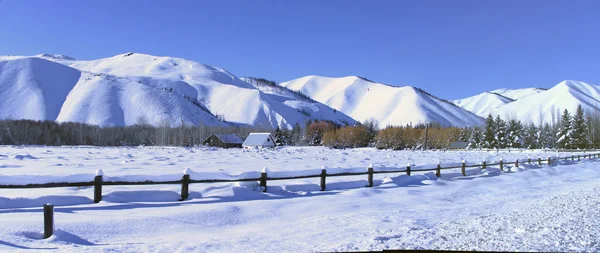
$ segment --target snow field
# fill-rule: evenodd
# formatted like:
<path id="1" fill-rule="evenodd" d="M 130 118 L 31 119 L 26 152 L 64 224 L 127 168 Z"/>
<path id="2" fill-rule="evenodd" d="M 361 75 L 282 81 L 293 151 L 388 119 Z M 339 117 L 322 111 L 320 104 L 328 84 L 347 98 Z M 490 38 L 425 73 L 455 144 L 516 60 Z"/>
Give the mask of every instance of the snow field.
<path id="1" fill-rule="evenodd" d="M 600 200 L 596 193 L 600 171 L 587 159 L 579 163 L 561 161 L 558 166 L 520 164 L 518 169 L 506 166 L 504 172 L 493 166 L 486 169 L 468 168 L 468 177 L 462 177 L 459 170 L 442 171 L 442 177 L 438 178 L 431 172 L 413 172 L 412 177 L 400 173 L 375 175 L 375 188 L 365 188 L 367 175 L 327 178 L 327 190 L 321 193 L 318 178 L 268 182 L 268 193 L 257 191 L 257 182 L 217 184 L 190 184 L 190 199 L 178 202 L 181 185 L 130 186 L 105 186 L 103 201 L 93 205 L 93 187 L 0 190 L 0 251 L 33 250 L 87 251 L 164 252 L 186 251 L 203 252 L 259 251 L 278 252 L 360 250 L 379 250 L 388 248 L 543 251 L 598 251 L 599 230 L 596 207 Z M 328 171 L 335 169 L 365 170 L 372 163 L 375 169 L 393 167 L 404 168 L 408 164 L 419 167 L 435 168 L 438 159 L 442 164 L 459 164 L 464 158 L 469 164 L 484 160 L 491 161 L 547 157 L 548 153 L 529 151 L 523 153 L 464 151 L 450 152 L 428 151 L 392 151 L 369 149 L 335 150 L 319 147 L 288 147 L 275 150 L 251 151 L 200 148 L 194 149 L 149 147 L 139 148 L 51 147 L 0 147 L 0 179 L 84 175 L 91 181 L 99 168 L 106 177 L 120 177 L 132 179 L 139 175 L 152 176 L 176 175 L 179 180 L 186 167 L 194 179 L 194 173 L 223 173 L 234 176 L 246 172 L 259 173 L 266 166 L 269 174 L 308 170 L 319 172 L 324 164 Z M 41 240 L 42 223 L 41 206 L 49 201 L 55 204 L 56 234 L 49 239 Z M 61 160 L 62 166 L 52 166 Z"/>

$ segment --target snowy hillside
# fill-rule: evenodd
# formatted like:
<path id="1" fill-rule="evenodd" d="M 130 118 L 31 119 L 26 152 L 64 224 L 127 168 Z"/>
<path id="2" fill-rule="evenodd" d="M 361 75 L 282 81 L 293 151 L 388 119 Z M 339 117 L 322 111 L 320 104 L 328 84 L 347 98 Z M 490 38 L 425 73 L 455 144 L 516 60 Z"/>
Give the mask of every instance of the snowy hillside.
<path id="1" fill-rule="evenodd" d="M 347 124 L 352 125 L 358 123 L 354 119 L 340 111 L 335 110 L 330 107 L 312 99 L 309 97 L 303 94 L 278 85 L 274 82 L 263 79 L 259 79 L 247 77 L 241 79 L 251 84 L 264 93 L 269 94 L 281 101 L 286 105 L 299 111 L 306 116 L 308 116 L 313 119 L 326 120 L 332 120 L 337 123 L 343 125 Z"/>
<path id="2" fill-rule="evenodd" d="M 102 126 L 131 125 L 142 119 L 149 123 L 157 125 L 164 123 L 172 125 L 179 125 L 182 119 L 189 124 L 196 124 L 200 122 L 210 126 L 229 126 L 179 94 L 162 89 L 161 81 L 152 79 L 140 80 L 116 77 L 104 74 L 94 74 L 80 71 L 70 67 L 41 58 L 33 57 L 22 57 L 9 60 L 0 59 L 0 119 L 23 119 L 68 121 L 88 123 Z"/>
<path id="3" fill-rule="evenodd" d="M 483 119 L 453 104 L 439 99 L 419 89 L 409 86 L 395 87 L 373 82 L 360 77 L 352 76 L 337 78 L 314 76 L 308 76 L 279 84 L 294 91 L 299 91 L 320 102 L 345 113 L 359 121 L 373 119 L 377 121 L 382 128 L 388 125 L 403 125 L 430 122 L 437 122 L 445 126 L 466 126 L 482 124 Z"/>
<path id="4" fill-rule="evenodd" d="M 541 88 L 523 88 L 519 89 L 497 89 L 490 92 L 495 93 L 509 98 L 513 100 L 518 100 L 534 94 L 540 93 L 546 90 L 547 89 Z"/>
<path id="5" fill-rule="evenodd" d="M 97 124 L 102 126 L 127 125 L 135 124 L 139 119 L 144 119 L 148 122 L 155 125 L 169 124 L 173 126 L 180 125 L 182 120 L 188 125 L 231 126 L 217 118 L 236 124 L 272 128 L 278 126 L 290 128 L 297 123 L 301 124 L 310 119 L 330 120 L 340 124 L 356 122 L 342 113 L 338 113 L 324 105 L 264 92 L 223 69 L 214 67 L 183 59 L 168 57 L 159 57 L 142 54 L 128 53 L 108 58 L 88 61 L 79 61 L 69 56 L 44 54 L 31 57 L 0 57 L 0 87 L 4 88 L 1 93 L 0 111 L 2 118 L 71 121 Z M 23 103 L 27 103 L 28 107 L 22 107 Z"/>
<path id="6" fill-rule="evenodd" d="M 505 105 L 514 101 L 514 100 L 496 93 L 490 92 L 485 92 L 478 95 L 458 100 L 452 101 L 454 104 L 482 117 L 485 117 L 492 113 L 499 107 Z"/>
<path id="7" fill-rule="evenodd" d="M 575 112 L 577 106 L 581 104 L 585 111 L 596 111 L 600 110 L 600 87 L 578 81 L 566 80 L 547 90 L 533 95 L 531 95 L 499 108 L 496 113 L 507 118 L 515 118 L 525 122 L 533 122 L 534 124 L 558 122 L 560 113 L 565 109 L 569 110 L 571 113 Z"/>

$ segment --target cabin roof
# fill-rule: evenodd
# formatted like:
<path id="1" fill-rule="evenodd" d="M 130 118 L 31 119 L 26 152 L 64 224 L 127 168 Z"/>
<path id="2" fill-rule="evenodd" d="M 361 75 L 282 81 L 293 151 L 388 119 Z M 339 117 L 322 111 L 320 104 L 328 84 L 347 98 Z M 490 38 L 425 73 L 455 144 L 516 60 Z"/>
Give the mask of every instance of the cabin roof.
<path id="1" fill-rule="evenodd" d="M 249 135 L 243 143 L 243 146 L 261 146 L 265 144 L 270 137 L 271 141 L 273 138 L 272 138 L 270 133 L 250 133 Z"/>

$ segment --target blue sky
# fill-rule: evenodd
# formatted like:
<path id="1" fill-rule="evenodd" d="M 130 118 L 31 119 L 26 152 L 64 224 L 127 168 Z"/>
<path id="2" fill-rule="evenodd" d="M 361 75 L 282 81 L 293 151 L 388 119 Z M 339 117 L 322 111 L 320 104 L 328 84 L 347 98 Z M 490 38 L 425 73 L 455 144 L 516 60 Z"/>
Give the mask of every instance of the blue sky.
<path id="1" fill-rule="evenodd" d="M 30 55 L 42 53 L 64 54 L 81 59 L 103 58 L 130 51 L 163 56 L 175 56 L 225 68 L 239 76 L 257 76 L 281 82 L 311 74 L 336 77 L 354 75 L 393 85 L 411 85 L 422 88 L 439 97 L 453 99 L 465 97 L 496 88 L 550 87 L 565 79 L 574 79 L 600 85 L 600 1 L 465 0 L 372 0 L 310 0 L 306 1 L 270 0 L 158 1 L 124 0 L 85 1 L 73 0 L 0 0 L 0 55 Z"/>

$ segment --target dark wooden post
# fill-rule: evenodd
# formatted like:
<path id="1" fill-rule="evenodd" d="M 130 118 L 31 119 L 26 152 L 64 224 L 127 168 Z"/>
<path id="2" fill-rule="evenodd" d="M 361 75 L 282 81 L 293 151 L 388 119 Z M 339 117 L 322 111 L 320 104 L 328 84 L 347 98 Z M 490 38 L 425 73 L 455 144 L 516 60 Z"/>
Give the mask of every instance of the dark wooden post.
<path id="1" fill-rule="evenodd" d="M 515 161 L 515 167 L 518 168 L 519 166 L 519 164 L 518 157 Z"/>
<path id="2" fill-rule="evenodd" d="M 441 176 L 441 166 L 439 160 L 437 165 L 436 172 L 436 176 L 439 177 Z"/>
<path id="3" fill-rule="evenodd" d="M 322 168 L 320 182 L 321 191 L 324 191 L 326 188 L 326 174 L 327 176 L 326 168 L 324 165 Z"/>
<path id="4" fill-rule="evenodd" d="M 503 161 L 501 158 L 499 162 L 500 170 L 503 171 Z"/>
<path id="5" fill-rule="evenodd" d="M 576 156 L 572 155 L 572 161 L 575 161 L 575 157 Z"/>
<path id="6" fill-rule="evenodd" d="M 189 196 L 189 192 L 190 176 L 188 173 L 189 171 L 186 169 L 182 178 L 181 196 L 180 201 L 182 201 L 186 200 Z"/>
<path id="7" fill-rule="evenodd" d="M 528 159 L 528 163 L 531 164 L 531 157 L 529 155 Z"/>
<path id="8" fill-rule="evenodd" d="M 44 217 L 44 239 L 46 239 L 52 236 L 54 231 L 54 205 L 50 203 L 43 205 Z"/>
<path id="9" fill-rule="evenodd" d="M 578 161 L 581 161 L 581 155 L 578 155 Z"/>
<path id="10" fill-rule="evenodd" d="M 266 166 L 262 171 L 261 174 L 260 181 L 260 185 L 258 186 L 262 187 L 262 191 L 265 192 L 267 191 L 267 174 L 268 170 Z"/>
<path id="11" fill-rule="evenodd" d="M 465 160 L 462 161 L 461 172 L 463 176 L 466 176 L 466 167 Z"/>
<path id="12" fill-rule="evenodd" d="M 368 177 L 368 187 L 372 187 L 373 185 L 373 175 L 374 171 L 372 163 L 371 166 L 370 164 L 367 171 Z"/>
<path id="13" fill-rule="evenodd" d="M 482 164 L 482 169 L 486 169 L 486 161 L 483 161 Z"/>
<path id="14" fill-rule="evenodd" d="M 407 164 L 406 175 L 410 176 L 411 174 L 411 168 L 410 164 Z"/>
<path id="15" fill-rule="evenodd" d="M 550 166 L 552 163 L 551 158 L 549 155 L 547 159 L 548 166 Z"/>
<path id="16" fill-rule="evenodd" d="M 103 171 L 100 169 L 96 171 L 96 175 L 94 179 L 94 203 L 99 203 L 102 199 L 102 191 L 103 175 Z"/>
<path id="17" fill-rule="evenodd" d="M 538 157 L 538 165 L 541 166 L 542 165 L 541 158 L 542 157 Z"/>

